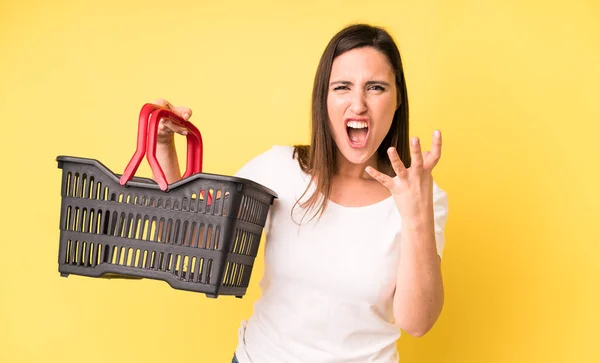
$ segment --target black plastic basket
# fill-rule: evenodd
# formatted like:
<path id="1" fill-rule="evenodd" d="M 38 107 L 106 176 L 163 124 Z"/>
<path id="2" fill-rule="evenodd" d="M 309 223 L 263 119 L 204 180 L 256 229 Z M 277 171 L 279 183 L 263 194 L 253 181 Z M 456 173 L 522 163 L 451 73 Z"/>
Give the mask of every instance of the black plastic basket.
<path id="1" fill-rule="evenodd" d="M 246 292 L 269 209 L 277 195 L 266 187 L 246 179 L 205 173 L 201 173 L 202 143 L 200 134 L 191 123 L 178 118 L 168 110 L 148 104 L 141 109 L 137 151 L 122 175 L 115 174 L 97 160 L 64 156 L 57 157 L 58 166 L 62 171 L 60 233 L 58 268 L 62 276 L 73 274 L 92 277 L 147 278 L 166 281 L 172 288 L 204 293 L 208 296 L 231 295 L 241 298 Z M 163 117 L 168 117 L 188 128 L 188 156 L 186 173 L 181 181 L 168 185 L 155 157 L 155 144 L 158 121 Z M 145 153 L 156 179 L 132 177 Z"/>

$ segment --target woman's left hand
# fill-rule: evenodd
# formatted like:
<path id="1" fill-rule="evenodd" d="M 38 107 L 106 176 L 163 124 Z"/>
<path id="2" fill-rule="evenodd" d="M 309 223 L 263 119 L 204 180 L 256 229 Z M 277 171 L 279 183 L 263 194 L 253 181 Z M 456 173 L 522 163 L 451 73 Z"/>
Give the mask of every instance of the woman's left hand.
<path id="1" fill-rule="evenodd" d="M 419 139 L 415 137 L 410 140 L 411 164 L 408 169 L 403 164 L 395 148 L 388 148 L 388 154 L 392 167 L 397 176 L 391 177 L 380 172 L 371 167 L 366 167 L 366 172 L 389 190 L 394 199 L 404 223 L 417 227 L 424 224 L 432 226 L 433 220 L 433 184 L 432 171 L 441 157 L 441 134 L 437 129 L 433 135 L 432 150 L 422 153 Z"/>

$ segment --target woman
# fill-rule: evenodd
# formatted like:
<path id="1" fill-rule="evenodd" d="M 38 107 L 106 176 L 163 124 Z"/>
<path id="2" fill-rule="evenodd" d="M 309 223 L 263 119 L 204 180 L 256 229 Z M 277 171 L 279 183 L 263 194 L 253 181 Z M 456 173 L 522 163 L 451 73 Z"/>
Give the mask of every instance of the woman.
<path id="1" fill-rule="evenodd" d="M 292 362 L 398 362 L 396 343 L 402 330 L 414 336 L 421 336 L 431 329 L 441 312 L 444 294 L 440 267 L 447 213 L 447 194 L 433 182 L 431 173 L 440 158 L 441 138 L 439 131 L 434 132 L 431 151 L 422 153 L 418 137 L 409 139 L 407 90 L 399 51 L 390 35 L 380 28 L 359 24 L 342 29 L 328 44 L 317 69 L 312 98 L 312 132 L 310 146 L 276 146 L 252 159 L 235 175 L 256 181 L 274 190 L 279 196 L 272 206 L 265 229 L 265 270 L 261 281 L 262 297 L 256 302 L 253 316 L 240 326 L 238 343 L 233 362 L 247 363 Z M 181 178 L 172 133 L 186 133 L 167 120 L 162 120 L 160 130 L 158 156 L 169 182 Z M 157 104 L 170 108 L 185 119 L 191 117 L 191 110 L 160 100 Z"/>

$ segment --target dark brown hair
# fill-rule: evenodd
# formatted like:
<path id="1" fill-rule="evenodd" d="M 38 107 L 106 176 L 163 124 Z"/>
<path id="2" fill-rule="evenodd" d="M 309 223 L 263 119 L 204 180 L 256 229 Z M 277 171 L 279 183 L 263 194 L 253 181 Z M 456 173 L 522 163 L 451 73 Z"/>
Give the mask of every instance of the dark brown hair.
<path id="1" fill-rule="evenodd" d="M 409 112 L 406 85 L 400 54 L 398 48 L 390 34 L 385 29 L 364 24 L 355 24 L 347 27 L 338 32 L 330 41 L 326 47 L 319 63 L 314 81 L 312 97 L 312 116 L 311 141 L 310 145 L 296 145 L 294 149 L 294 156 L 298 161 L 302 170 L 306 173 L 311 175 L 311 182 L 303 194 L 293 207 L 299 205 L 306 210 L 305 216 L 311 210 L 315 211 L 311 219 L 322 214 L 326 207 L 331 191 L 331 180 L 336 171 L 336 147 L 328 121 L 327 100 L 331 70 L 334 59 L 344 53 L 353 49 L 364 47 L 371 47 L 383 53 L 387 58 L 395 73 L 398 99 L 398 107 L 394 115 L 390 129 L 377 151 L 379 170 L 389 175 L 393 173 L 387 154 L 387 149 L 392 146 L 396 148 L 402 161 L 406 167 L 410 167 L 410 153 L 408 140 Z M 312 196 L 304 202 L 300 203 L 300 199 L 304 197 L 314 182 L 317 187 Z"/>

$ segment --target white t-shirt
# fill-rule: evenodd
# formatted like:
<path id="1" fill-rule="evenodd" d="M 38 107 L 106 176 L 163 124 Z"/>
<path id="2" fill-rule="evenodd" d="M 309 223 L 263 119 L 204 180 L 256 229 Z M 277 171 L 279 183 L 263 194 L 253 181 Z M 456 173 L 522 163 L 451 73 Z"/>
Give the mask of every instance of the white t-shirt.
<path id="1" fill-rule="evenodd" d="M 330 201 L 322 217 L 298 227 L 298 223 L 304 210 L 296 208 L 295 222 L 291 216 L 292 207 L 310 182 L 310 176 L 301 171 L 297 160 L 293 159 L 293 146 L 275 146 L 246 163 L 236 175 L 258 182 L 279 194 L 271 207 L 265 228 L 264 275 L 260 283 L 262 295 L 255 304 L 253 316 L 247 321 L 243 321 L 238 332 L 237 357 L 240 363 L 335 363 L 398 362 L 396 343 L 401 331 L 394 323 L 392 303 L 397 278 L 400 247 L 401 219 L 392 197 L 365 207 L 344 207 Z M 440 257 L 444 246 L 444 227 L 447 217 L 447 195 L 435 184 L 434 189 L 434 208 L 437 251 Z"/>

